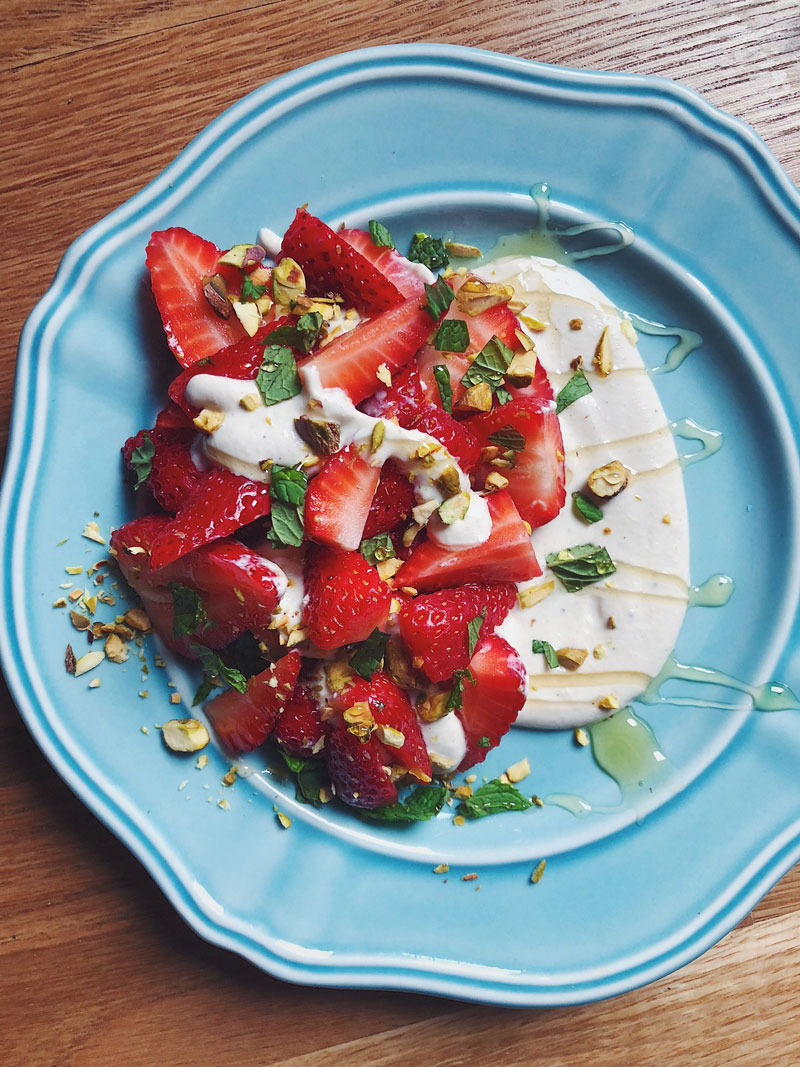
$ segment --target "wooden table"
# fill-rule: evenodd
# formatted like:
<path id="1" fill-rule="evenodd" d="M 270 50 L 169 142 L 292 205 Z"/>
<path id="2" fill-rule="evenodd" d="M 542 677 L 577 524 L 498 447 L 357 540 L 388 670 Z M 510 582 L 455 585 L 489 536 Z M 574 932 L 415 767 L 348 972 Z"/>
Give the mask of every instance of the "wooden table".
<path id="1" fill-rule="evenodd" d="M 580 1009 L 534 1012 L 475 1007 L 413 995 L 305 989 L 284 985 L 225 952 L 209 947 L 185 927 L 135 860 L 74 798 L 39 754 L 5 692 L 0 707 L 0 1063 L 9 1067 L 104 1067 L 215 1064 L 303 1065 L 482 1064 L 527 1065 L 796 1065 L 800 1057 L 800 868 L 790 873 L 738 928 L 699 961 L 643 991 Z M 24 319 L 49 284 L 61 254 L 75 237 L 153 178 L 208 121 L 255 86 L 298 65 L 353 47 L 417 40 L 463 43 L 570 66 L 655 73 L 681 79 L 756 127 L 796 182 L 800 175 L 800 13 L 794 0 L 663 0 L 659 7 L 647 0 L 576 0 L 422 3 L 356 0 L 256 3 L 252 0 L 163 0 L 151 4 L 122 0 L 58 0 L 50 5 L 4 0 L 0 13 L 0 63 L 3 78 L 0 141 L 4 268 L 0 281 L 6 326 L 0 344 L 0 432 L 6 440 L 17 339 Z"/>

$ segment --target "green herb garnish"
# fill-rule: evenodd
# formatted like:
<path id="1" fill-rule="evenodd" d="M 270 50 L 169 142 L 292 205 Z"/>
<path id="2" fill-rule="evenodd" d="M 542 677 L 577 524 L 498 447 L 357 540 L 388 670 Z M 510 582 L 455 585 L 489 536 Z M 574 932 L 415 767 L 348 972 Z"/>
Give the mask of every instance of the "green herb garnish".
<path id="1" fill-rule="evenodd" d="M 173 602 L 173 636 L 176 641 L 183 635 L 194 634 L 209 625 L 209 620 L 201 599 L 196 590 L 176 582 L 169 582 L 168 586 Z"/>
<path id="2" fill-rule="evenodd" d="M 468 668 L 456 670 L 453 676 L 454 684 L 448 697 L 445 710 L 450 711 L 463 707 L 463 696 L 465 681 L 469 680 L 474 687 L 476 684 L 476 680 Z"/>
<path id="3" fill-rule="evenodd" d="M 556 413 L 559 414 L 566 408 L 582 397 L 591 393 L 592 389 L 583 370 L 579 368 L 556 396 Z"/>
<path id="4" fill-rule="evenodd" d="M 255 284 L 249 277 L 245 277 L 242 282 L 241 293 L 241 300 L 245 302 L 249 301 L 254 302 L 262 297 L 267 290 L 268 286 Z"/>
<path id="5" fill-rule="evenodd" d="M 370 220 L 368 224 L 369 231 L 373 244 L 379 247 L 386 247 L 394 249 L 396 246 L 390 233 L 383 224 L 376 220 Z"/>
<path id="6" fill-rule="evenodd" d="M 189 647 L 199 660 L 205 676 L 204 680 L 197 692 L 193 701 L 193 707 L 205 700 L 213 688 L 220 688 L 223 682 L 240 692 L 246 692 L 247 682 L 243 674 L 238 670 L 225 664 L 215 652 L 208 648 L 195 642 L 191 642 Z"/>
<path id="7" fill-rule="evenodd" d="M 138 490 L 145 482 L 151 473 L 153 459 L 155 452 L 155 446 L 149 433 L 144 433 L 142 444 L 133 449 L 130 462 L 137 476 L 137 480 L 134 486 L 134 490 Z"/>
<path id="8" fill-rule="evenodd" d="M 452 388 L 449 370 L 444 364 L 438 364 L 433 367 L 433 371 L 443 408 L 447 413 L 452 414 Z"/>
<path id="9" fill-rule="evenodd" d="M 422 263 L 432 271 L 436 271 L 445 267 L 449 264 L 449 258 L 442 240 L 420 232 L 414 234 L 407 258 L 412 261 Z"/>
<path id="10" fill-rule="evenodd" d="M 587 497 L 583 494 L 575 491 L 572 495 L 574 509 L 588 524 L 592 524 L 601 520 L 603 516 L 602 510 Z"/>
<path id="11" fill-rule="evenodd" d="M 504 388 L 504 375 L 513 358 L 513 352 L 497 337 L 493 336 L 476 356 L 461 381 L 466 389 L 485 381 L 501 403 L 507 403 L 511 398 L 510 394 Z M 501 388 L 507 399 L 499 398 Z"/>
<path id="12" fill-rule="evenodd" d="M 281 750 L 281 754 L 289 770 L 296 775 L 296 795 L 298 800 L 318 806 L 320 803 L 320 794 L 322 787 L 328 784 L 323 761 L 298 757 Z"/>
<path id="13" fill-rule="evenodd" d="M 487 749 L 491 747 L 491 739 L 487 736 L 482 736 L 478 742 L 478 747 Z"/>
<path id="14" fill-rule="evenodd" d="M 395 558 L 396 555 L 390 534 L 386 532 L 364 540 L 361 544 L 360 551 L 365 560 L 373 566 L 388 559 Z"/>
<path id="15" fill-rule="evenodd" d="M 587 544 L 567 548 L 546 556 L 546 563 L 561 582 L 567 592 L 575 592 L 587 586 L 602 580 L 615 572 L 616 568 L 606 549 L 598 545 Z"/>
<path id="16" fill-rule="evenodd" d="M 276 545 L 297 547 L 302 544 L 304 528 L 303 517 L 308 478 L 306 472 L 274 463 L 270 470 L 270 495 L 273 502 L 270 514 L 272 527 L 268 538 Z"/>
<path id="17" fill-rule="evenodd" d="M 354 670 L 367 681 L 371 680 L 372 676 L 382 666 L 389 635 L 375 628 L 367 639 L 359 644 L 351 655 L 349 661 Z"/>
<path id="18" fill-rule="evenodd" d="M 297 395 L 301 392 L 302 388 L 295 361 L 291 348 L 281 345 L 267 345 L 264 352 L 264 358 L 256 377 L 256 385 L 266 406 L 270 406 Z"/>
<path id="19" fill-rule="evenodd" d="M 433 285 L 424 284 L 426 299 L 425 309 L 436 323 L 446 311 L 455 298 L 454 292 L 443 278 L 439 277 Z"/>
<path id="20" fill-rule="evenodd" d="M 482 786 L 470 797 L 464 799 L 459 806 L 459 813 L 471 819 L 475 819 L 505 812 L 523 811 L 532 807 L 531 801 L 521 794 L 513 785 L 494 779 Z"/>
<path id="21" fill-rule="evenodd" d="M 410 823 L 429 820 L 437 815 L 441 811 L 448 796 L 448 791 L 445 786 L 439 785 L 419 786 L 405 800 L 392 805 L 387 805 L 362 812 L 363 816 L 372 820 L 391 822 Z"/>
<path id="22" fill-rule="evenodd" d="M 512 450 L 516 452 L 524 451 L 526 443 L 526 438 L 520 431 L 509 425 L 505 425 L 498 430 L 489 435 L 488 439 L 491 444 L 505 450 Z"/>
<path id="23" fill-rule="evenodd" d="M 469 658 L 471 659 L 475 651 L 479 639 L 482 626 L 486 618 L 488 608 L 484 607 L 479 614 L 468 623 L 468 650 Z"/>
<path id="24" fill-rule="evenodd" d="M 532 644 L 532 653 L 540 653 L 544 655 L 547 665 L 551 669 L 556 669 L 559 665 L 555 649 L 549 642 L 537 639 L 533 639 Z"/>
<path id="25" fill-rule="evenodd" d="M 463 319 L 446 319 L 441 322 L 434 338 L 434 348 L 438 351 L 457 352 L 462 353 L 469 347 L 470 339 L 467 324 Z"/>
<path id="26" fill-rule="evenodd" d="M 264 343 L 271 346 L 288 346 L 304 354 L 310 353 L 316 343 L 323 323 L 322 315 L 318 312 L 309 312 L 302 315 L 294 325 L 286 324 L 275 329 L 266 336 Z"/>

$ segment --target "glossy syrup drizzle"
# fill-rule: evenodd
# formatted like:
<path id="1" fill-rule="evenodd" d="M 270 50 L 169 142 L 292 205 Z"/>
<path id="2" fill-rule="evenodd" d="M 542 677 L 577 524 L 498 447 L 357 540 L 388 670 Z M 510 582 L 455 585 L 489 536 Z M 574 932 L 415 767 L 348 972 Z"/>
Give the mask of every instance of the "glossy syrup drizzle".
<path id="1" fill-rule="evenodd" d="M 645 319 L 629 311 L 625 316 L 630 319 L 636 329 L 640 332 L 648 335 L 673 337 L 677 338 L 676 342 L 669 351 L 663 364 L 648 369 L 648 373 L 652 376 L 675 371 L 681 366 L 691 353 L 698 349 L 703 343 L 702 337 L 693 331 L 679 327 L 669 326 Z"/>

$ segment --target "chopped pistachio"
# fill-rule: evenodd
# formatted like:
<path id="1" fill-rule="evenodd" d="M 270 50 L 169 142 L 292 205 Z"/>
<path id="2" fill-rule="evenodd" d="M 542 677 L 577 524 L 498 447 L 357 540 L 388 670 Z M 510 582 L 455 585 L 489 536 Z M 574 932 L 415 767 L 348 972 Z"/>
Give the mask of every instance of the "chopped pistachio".
<path id="1" fill-rule="evenodd" d="M 259 394 L 255 393 L 248 393 L 241 397 L 238 405 L 248 412 L 252 412 L 261 406 L 261 399 Z"/>
<path id="2" fill-rule="evenodd" d="M 448 863 L 442 863 L 433 868 L 433 873 L 437 874 L 441 874 L 448 873 L 450 869 Z"/>
<path id="3" fill-rule="evenodd" d="M 260 264 L 267 254 L 263 246 L 244 243 L 233 246 L 219 258 L 218 263 L 229 265 L 243 269 L 252 264 Z"/>
<path id="4" fill-rule="evenodd" d="M 574 733 L 574 737 L 577 744 L 582 747 L 586 747 L 589 743 L 589 737 L 586 731 L 580 727 L 575 729 Z"/>
<path id="5" fill-rule="evenodd" d="M 281 811 L 277 811 L 276 816 L 279 823 L 283 829 L 289 829 L 291 826 L 291 820 L 288 815 L 287 815 Z"/>
<path id="6" fill-rule="evenodd" d="M 447 705 L 449 697 L 449 691 L 442 692 L 432 692 L 421 698 L 416 707 L 417 714 L 422 721 L 430 723 L 435 722 L 444 717 L 448 712 Z"/>
<path id="7" fill-rule="evenodd" d="M 456 302 L 460 310 L 472 316 L 478 315 L 491 308 L 514 298 L 514 291 L 512 286 L 487 282 L 475 277 L 469 277 L 456 293 Z"/>
<path id="8" fill-rule="evenodd" d="M 72 672 L 77 677 L 97 667 L 105 658 L 105 652 L 98 650 L 92 650 L 79 657 L 75 660 L 74 669 Z"/>
<path id="9" fill-rule="evenodd" d="M 228 297 L 228 288 L 226 278 L 221 274 L 217 274 L 205 276 L 202 280 L 202 293 L 211 308 L 219 317 L 227 320 L 230 316 L 230 303 Z"/>
<path id="10" fill-rule="evenodd" d="M 605 326 L 598 341 L 593 358 L 593 363 L 599 375 L 604 377 L 609 375 L 613 367 L 609 327 Z"/>
<path id="11" fill-rule="evenodd" d="M 331 455 L 339 450 L 341 441 L 340 426 L 335 422 L 311 418 L 305 415 L 300 415 L 294 422 L 295 429 L 298 435 L 317 455 L 324 456 Z"/>
<path id="12" fill-rule="evenodd" d="M 370 438 L 370 452 L 373 454 L 377 452 L 384 440 L 386 429 L 384 422 L 379 419 L 373 426 Z"/>
<path id="13" fill-rule="evenodd" d="M 241 324 L 249 336 L 252 337 L 257 333 L 262 321 L 261 314 L 256 304 L 250 301 L 244 302 L 233 300 L 232 305 L 234 311 Z"/>
<path id="14" fill-rule="evenodd" d="M 386 363 L 382 363 L 377 367 L 376 376 L 380 382 L 388 388 L 391 388 L 392 380 L 391 372 Z"/>
<path id="15" fill-rule="evenodd" d="M 506 769 L 505 773 L 510 783 L 517 783 L 530 775 L 531 769 L 528 757 L 524 758 Z"/>
<path id="16" fill-rule="evenodd" d="M 450 525 L 457 521 L 462 520 L 467 514 L 470 504 L 470 493 L 465 491 L 451 497 L 444 501 L 441 505 L 438 510 L 439 517 L 445 525 Z"/>
<path id="17" fill-rule="evenodd" d="M 607 711 L 614 711 L 620 708 L 619 700 L 612 693 L 598 700 L 598 707 Z"/>
<path id="18" fill-rule="evenodd" d="M 432 514 L 436 511 L 439 506 L 437 501 L 434 499 L 423 502 L 412 509 L 412 515 L 416 524 L 420 527 L 424 526 L 428 521 Z"/>
<path id="19" fill-rule="evenodd" d="M 570 330 L 575 331 L 581 330 L 583 326 L 583 322 L 581 318 L 574 318 L 569 321 L 569 326 Z"/>
<path id="20" fill-rule="evenodd" d="M 83 537 L 105 546 L 106 541 L 100 533 L 98 525 L 96 521 L 89 521 L 84 527 L 82 534 Z"/>
<path id="21" fill-rule="evenodd" d="M 488 474 L 485 481 L 485 489 L 490 492 L 502 490 L 506 488 L 509 484 L 509 479 L 497 471 L 493 471 Z"/>
<path id="22" fill-rule="evenodd" d="M 570 647 L 565 647 L 555 650 L 559 665 L 571 671 L 577 670 L 583 663 L 588 655 L 588 650 Z"/>
<path id="23" fill-rule="evenodd" d="M 546 866 L 546 860 L 541 860 L 532 873 L 530 879 L 532 884 L 538 884 L 544 873 Z"/>
<path id="24" fill-rule="evenodd" d="M 207 729 L 203 723 L 193 718 L 169 720 L 163 724 L 161 729 L 164 742 L 172 751 L 189 753 L 199 751 L 208 745 L 210 739 Z"/>
<path id="25" fill-rule="evenodd" d="M 461 491 L 461 482 L 459 472 L 455 465 L 449 464 L 436 479 L 436 484 L 441 491 L 448 498 L 454 496 Z"/>
<path id="26" fill-rule="evenodd" d="M 587 485 L 592 494 L 600 500 L 610 499 L 622 492 L 628 485 L 630 476 L 629 471 L 619 460 L 614 460 L 609 463 L 595 469 L 588 475 Z"/>
<path id="27" fill-rule="evenodd" d="M 215 411 L 211 409 L 202 409 L 198 416 L 193 419 L 194 426 L 203 433 L 210 435 L 221 427 L 225 419 L 224 413 L 220 411 Z"/>
<path id="28" fill-rule="evenodd" d="M 506 377 L 513 386 L 521 388 L 530 385 L 534 378 L 536 373 L 538 360 L 535 351 L 532 346 L 529 350 L 514 355 L 506 372 Z"/>
<path id="29" fill-rule="evenodd" d="M 477 258 L 482 255 L 481 251 L 477 246 L 456 242 L 445 242 L 445 248 L 451 258 Z"/>
<path id="30" fill-rule="evenodd" d="M 489 411 L 492 406 L 492 393 L 491 388 L 488 383 L 482 381 L 468 388 L 458 404 L 459 409 L 469 410 L 483 412 Z"/>
<path id="31" fill-rule="evenodd" d="M 104 644 L 105 654 L 111 662 L 118 664 L 124 662 L 128 659 L 128 647 L 117 634 L 111 633 L 106 638 Z"/>
<path id="32" fill-rule="evenodd" d="M 553 592 L 554 586 L 554 580 L 551 579 L 535 586 L 529 586 L 525 589 L 519 591 L 517 595 L 518 603 L 521 608 L 529 608 L 542 601 Z"/>
<path id="33" fill-rule="evenodd" d="M 540 320 L 537 318 L 526 313 L 520 313 L 519 316 L 521 322 L 525 325 L 533 332 L 543 332 L 548 328 L 549 324 Z"/>
<path id="34" fill-rule="evenodd" d="M 291 258 L 285 257 L 275 266 L 271 277 L 273 296 L 276 302 L 289 306 L 305 293 L 306 283 L 302 268 Z"/>

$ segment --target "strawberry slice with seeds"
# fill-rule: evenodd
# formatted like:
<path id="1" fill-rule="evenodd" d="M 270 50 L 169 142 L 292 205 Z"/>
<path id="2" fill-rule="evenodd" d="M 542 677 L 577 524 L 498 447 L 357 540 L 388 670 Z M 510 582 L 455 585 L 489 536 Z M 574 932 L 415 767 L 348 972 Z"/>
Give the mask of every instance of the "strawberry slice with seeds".
<path id="1" fill-rule="evenodd" d="M 470 661 L 469 624 L 486 612 L 473 651 L 504 619 L 515 602 L 517 589 L 514 583 L 479 584 L 475 583 L 453 589 L 443 590 L 409 600 L 403 605 L 399 614 L 400 633 L 410 654 L 417 660 L 422 660 L 420 667 L 432 681 L 443 681 L 452 677 L 455 671 L 466 668 Z"/>
<path id="2" fill-rule="evenodd" d="M 203 707 L 217 737 L 226 750 L 233 755 L 254 750 L 266 740 L 281 715 L 289 704 L 297 679 L 302 659 L 296 651 L 292 651 L 274 665 L 249 679 L 244 693 L 231 689 L 207 702 Z"/>
<path id="3" fill-rule="evenodd" d="M 443 444 L 457 461 L 464 472 L 469 473 L 474 469 L 480 459 L 480 445 L 471 428 L 471 420 L 459 422 L 441 408 L 429 403 L 422 408 L 413 420 L 410 428 L 430 435 Z"/>
<path id="4" fill-rule="evenodd" d="M 134 452 L 146 445 L 148 437 L 154 448 L 149 475 L 145 480 L 159 505 L 168 511 L 175 513 L 192 497 L 207 474 L 196 467 L 191 456 L 191 446 L 195 437 L 194 427 L 184 422 L 183 428 L 164 427 L 165 418 L 160 426 L 158 421 L 152 430 L 142 431 L 127 440 L 122 449 L 123 458 L 127 466 L 134 471 L 133 456 Z M 168 422 L 178 421 L 171 414 Z"/>
<path id="5" fill-rule="evenodd" d="M 286 751 L 295 756 L 308 758 L 321 754 L 322 743 L 325 733 L 316 699 L 309 689 L 299 685 L 286 705 L 273 730 L 273 739 Z"/>
<path id="6" fill-rule="evenodd" d="M 401 523 L 407 520 L 415 503 L 413 488 L 407 477 L 393 461 L 388 460 L 380 471 L 380 479 L 371 502 L 365 524 L 361 535 L 363 539 L 374 537 L 378 534 L 392 531 Z"/>
<path id="7" fill-rule="evenodd" d="M 392 283 L 404 298 L 423 295 L 425 282 L 419 271 L 397 250 L 389 247 L 376 245 L 368 232 L 355 229 L 340 230 L 338 236 L 344 239 L 366 259 L 387 279 Z"/>
<path id="8" fill-rule="evenodd" d="M 382 385 L 376 374 L 383 365 L 392 376 L 409 362 L 429 334 L 432 322 L 427 312 L 421 309 L 419 299 L 413 297 L 335 339 L 321 351 L 299 365 L 301 377 L 307 381 L 309 372 L 315 371 L 323 388 L 339 388 L 344 390 L 353 403 L 357 404 L 373 394 Z"/>
<path id="9" fill-rule="evenodd" d="M 540 527 L 557 516 L 564 505 L 566 497 L 563 441 L 554 402 L 531 396 L 519 396 L 508 404 L 469 419 L 470 426 L 482 446 L 491 447 L 494 441 L 499 442 L 517 435 L 524 446 L 513 453 L 514 468 L 501 467 L 500 472 L 508 481 L 508 491 L 521 517 L 533 527 Z M 488 474 L 499 469 L 490 462 L 483 462 L 476 473 L 476 483 L 482 487 Z M 500 447 L 501 459 L 508 450 Z"/>
<path id="10" fill-rule="evenodd" d="M 272 507 L 269 484 L 253 481 L 223 468 L 206 471 L 202 480 L 175 516 L 155 540 L 152 546 L 150 559 L 152 568 L 162 568 L 203 545 L 227 536 L 243 526 L 267 515 Z"/>
<path id="11" fill-rule="evenodd" d="M 467 743 L 467 753 L 457 769 L 462 772 L 484 760 L 488 753 L 510 729 L 525 701 L 527 674 L 520 656 L 508 642 L 496 635 L 490 635 L 470 661 L 469 669 L 475 681 L 474 687 L 467 679 L 464 684 L 462 696 L 462 707 L 455 712 L 461 721 Z"/>
<path id="12" fill-rule="evenodd" d="M 225 320 L 212 309 L 202 290 L 204 277 L 219 273 L 229 277 L 233 288 L 238 282 L 238 271 L 217 264 L 222 252 L 216 245 L 179 226 L 153 233 L 147 247 L 146 264 L 150 272 L 152 290 L 161 316 L 169 346 L 181 365 L 187 366 L 244 337 L 245 331 L 234 314 Z"/>
<path id="13" fill-rule="evenodd" d="M 487 498 L 493 528 L 485 543 L 470 548 L 447 550 L 428 540 L 416 546 L 395 577 L 397 587 L 411 587 L 424 592 L 476 582 L 521 582 L 540 575 L 541 571 L 530 540 L 530 534 L 506 490 Z"/>
<path id="14" fill-rule="evenodd" d="M 383 626 L 387 619 L 391 602 L 391 593 L 388 585 L 380 579 L 376 569 L 368 564 L 359 551 L 343 552 L 315 545 L 306 556 L 305 569 L 306 604 L 304 615 L 309 637 L 320 649 L 334 649 L 346 644 L 365 640 L 375 628 Z"/>
<path id="15" fill-rule="evenodd" d="M 371 465 L 367 457 L 359 447 L 351 445 L 329 457 L 319 472 L 310 482 L 306 496 L 304 527 L 306 535 L 316 542 L 346 550 L 356 550 L 361 542 L 364 528 L 381 473 L 380 467 Z"/>
<path id="16" fill-rule="evenodd" d="M 392 780 L 388 757 L 384 746 L 370 739 L 364 742 L 348 732 L 342 723 L 330 732 L 326 739 L 324 752 L 329 774 L 338 798 L 346 804 L 363 809 L 370 809 L 395 803 L 398 799 L 397 789 Z"/>
<path id="17" fill-rule="evenodd" d="M 388 387 L 381 386 L 374 395 L 363 402 L 361 409 L 373 418 L 397 418 L 400 425 L 408 426 L 427 401 L 417 371 L 415 362 L 413 361 L 393 376 L 392 385 Z"/>
<path id="18" fill-rule="evenodd" d="M 345 239 L 338 235 L 323 222 L 303 209 L 298 209 L 295 218 L 283 237 L 282 256 L 294 259 L 303 269 L 307 280 L 318 293 L 333 292 L 340 294 L 347 304 L 368 315 L 377 315 L 400 303 L 403 298 L 397 287 L 390 281 Z"/>

